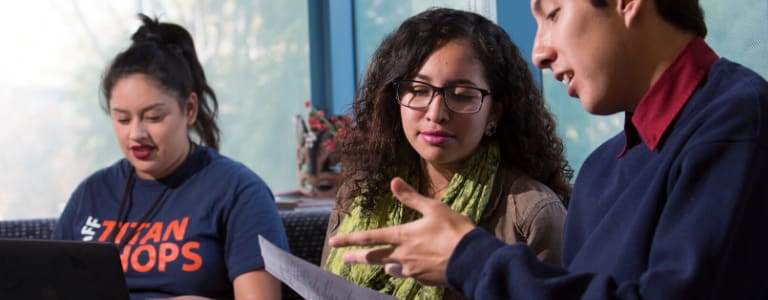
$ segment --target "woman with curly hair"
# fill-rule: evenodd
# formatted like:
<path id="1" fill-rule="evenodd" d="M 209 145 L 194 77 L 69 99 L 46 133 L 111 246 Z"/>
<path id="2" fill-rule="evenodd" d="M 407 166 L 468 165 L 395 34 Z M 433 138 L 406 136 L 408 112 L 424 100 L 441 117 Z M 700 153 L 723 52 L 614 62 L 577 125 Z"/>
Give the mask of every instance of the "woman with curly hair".
<path id="1" fill-rule="evenodd" d="M 477 13 L 441 8 L 425 11 L 406 20 L 384 40 L 373 56 L 353 106 L 356 127 L 348 133 L 341 149 L 344 181 L 337 196 L 337 206 L 331 218 L 328 236 L 408 223 L 421 217 L 417 213 L 398 202 L 389 188 L 390 181 L 397 177 L 402 178 L 422 194 L 441 201 L 508 243 L 527 242 L 543 262 L 560 264 L 562 228 L 569 196 L 572 171 L 564 157 L 562 142 L 555 132 L 555 122 L 535 84 L 526 62 L 503 29 Z M 324 253 L 325 268 L 360 285 L 403 299 L 462 299 L 461 295 L 441 287 L 423 285 L 410 278 L 388 276 L 384 266 L 343 264 L 343 249 L 325 249 Z"/>

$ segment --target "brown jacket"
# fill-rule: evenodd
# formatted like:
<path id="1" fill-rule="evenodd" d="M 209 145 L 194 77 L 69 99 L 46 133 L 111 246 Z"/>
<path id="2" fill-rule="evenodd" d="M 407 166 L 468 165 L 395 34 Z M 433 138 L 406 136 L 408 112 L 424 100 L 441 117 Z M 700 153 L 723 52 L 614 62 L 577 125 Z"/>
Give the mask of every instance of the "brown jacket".
<path id="1" fill-rule="evenodd" d="M 543 184 L 518 171 L 499 170 L 496 182 L 491 199 L 479 225 L 486 230 L 493 233 L 501 240 L 507 243 L 526 242 L 541 261 L 552 264 L 559 265 L 561 261 L 562 251 L 562 231 L 566 214 L 566 209 L 556 194 Z M 344 215 L 335 211 L 331 213 L 322 256 L 321 265 L 325 265 L 330 250 L 326 241 L 335 234 L 338 226 Z M 444 299 L 465 299 L 462 295 L 447 288 Z"/>

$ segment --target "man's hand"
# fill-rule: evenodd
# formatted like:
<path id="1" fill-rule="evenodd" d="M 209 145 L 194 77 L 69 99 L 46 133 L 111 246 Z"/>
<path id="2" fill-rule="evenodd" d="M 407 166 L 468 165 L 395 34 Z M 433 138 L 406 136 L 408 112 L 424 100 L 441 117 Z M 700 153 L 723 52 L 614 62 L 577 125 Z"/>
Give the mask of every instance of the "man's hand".
<path id="1" fill-rule="evenodd" d="M 334 237 L 329 240 L 330 247 L 340 247 L 356 245 L 389 245 L 389 247 L 363 250 L 351 250 L 343 254 L 344 261 L 348 263 L 385 264 L 385 271 L 392 276 L 403 277 L 413 277 L 423 284 L 438 285 L 444 285 L 446 281 L 445 274 L 449 258 L 461 238 L 475 227 L 470 220 L 438 201 L 422 196 L 400 178 L 396 178 L 391 181 L 391 190 L 401 203 L 421 213 L 423 217 L 416 221 L 392 227 L 359 232 Z"/>

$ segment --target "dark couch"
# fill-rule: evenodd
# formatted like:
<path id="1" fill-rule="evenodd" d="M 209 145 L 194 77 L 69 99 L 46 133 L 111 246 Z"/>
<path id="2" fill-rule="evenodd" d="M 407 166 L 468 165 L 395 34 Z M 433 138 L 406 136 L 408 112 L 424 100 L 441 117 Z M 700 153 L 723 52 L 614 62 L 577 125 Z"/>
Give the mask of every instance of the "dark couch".
<path id="1" fill-rule="evenodd" d="M 291 252 L 297 256 L 316 265 L 320 263 L 329 214 L 329 209 L 307 209 L 292 211 L 279 211 L 285 226 Z M 6 220 L 0 221 L 0 238 L 48 239 L 50 238 L 56 220 L 52 218 L 36 219 Z M 283 291 L 283 299 L 302 299 L 285 285 Z"/>

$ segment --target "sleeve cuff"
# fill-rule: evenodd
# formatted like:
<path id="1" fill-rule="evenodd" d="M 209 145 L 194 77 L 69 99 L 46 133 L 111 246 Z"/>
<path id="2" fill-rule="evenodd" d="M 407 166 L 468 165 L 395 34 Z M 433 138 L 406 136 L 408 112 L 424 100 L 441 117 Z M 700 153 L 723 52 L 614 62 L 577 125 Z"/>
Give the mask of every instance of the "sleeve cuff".
<path id="1" fill-rule="evenodd" d="M 503 247 L 505 244 L 494 236 L 479 227 L 476 227 L 460 240 L 457 246 L 454 250 L 449 260 L 446 271 L 446 278 L 448 287 L 460 292 L 465 295 L 472 295 L 479 279 L 486 261 L 491 258 L 493 252 L 499 248 Z"/>

